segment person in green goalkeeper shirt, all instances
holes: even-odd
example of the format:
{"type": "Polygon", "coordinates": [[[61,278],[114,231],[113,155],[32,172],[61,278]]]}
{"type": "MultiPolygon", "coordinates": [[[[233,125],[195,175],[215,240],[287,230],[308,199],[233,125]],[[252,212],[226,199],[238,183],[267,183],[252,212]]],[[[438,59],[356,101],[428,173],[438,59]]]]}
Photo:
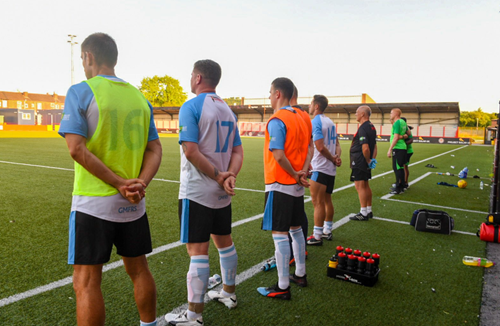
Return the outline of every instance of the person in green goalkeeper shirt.
{"type": "MultiPolygon", "coordinates": [[[[412,145],[413,141],[413,136],[411,131],[414,127],[407,125],[407,129],[405,134],[403,135],[403,139],[404,139],[407,146],[406,161],[404,167],[405,173],[405,177],[404,190],[406,191],[409,187],[408,181],[409,177],[409,171],[408,167],[410,160],[410,159],[414,152],[413,149],[412,145]]],[[[407,121],[405,117],[401,117],[401,121],[402,120],[406,123],[408,122],[407,121]]]]}
{"type": "Polygon", "coordinates": [[[393,125],[392,128],[389,149],[387,153],[388,158],[392,158],[393,168],[396,178],[395,187],[391,188],[391,194],[400,194],[404,192],[404,183],[405,177],[404,166],[406,161],[407,147],[402,135],[406,134],[407,125],[405,121],[401,119],[401,110],[397,108],[392,110],[391,109],[390,120],[393,125]]]}

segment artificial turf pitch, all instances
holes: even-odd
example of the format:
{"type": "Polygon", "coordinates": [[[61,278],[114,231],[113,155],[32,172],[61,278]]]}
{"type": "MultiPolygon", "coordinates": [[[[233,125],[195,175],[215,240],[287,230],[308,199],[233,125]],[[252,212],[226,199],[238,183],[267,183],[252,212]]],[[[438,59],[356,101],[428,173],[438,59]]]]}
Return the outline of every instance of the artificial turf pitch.
{"type": "MultiPolygon", "coordinates": [[[[276,271],[258,272],[237,286],[238,308],[229,311],[224,305],[213,302],[206,304],[204,315],[205,325],[316,325],[321,324],[354,325],[437,325],[479,324],[483,269],[463,265],[461,260],[464,255],[485,256],[485,244],[474,235],[455,233],[451,236],[418,232],[408,225],[385,220],[409,222],[414,209],[433,207],[424,204],[451,207],[445,210],[455,218],[455,229],[471,234],[476,232],[488,209],[489,186],[479,190],[479,179],[468,178],[467,189],[438,186],[437,182],[457,183],[458,177],[436,175],[434,172],[457,172],[465,166],[469,168],[469,176],[476,174],[486,178],[492,171],[493,147],[416,144],[412,162],[430,159],[410,167],[410,181],[429,172],[433,172],[414,184],[402,195],[390,197],[404,202],[381,199],[387,194],[394,179],[391,169],[391,161],[386,155],[388,144],[378,143],[378,164],[371,182],[374,215],[381,218],[363,222],[349,222],[334,230],[332,242],[325,241],[323,247],[308,247],[307,271],[309,286],[305,288],[292,287],[292,300],[283,301],[264,298],[256,291],[256,287],[273,285],[277,279],[276,271]],[[371,288],[336,280],[325,276],[328,259],[338,244],[381,254],[381,269],[378,282],[371,288]],[[435,165],[437,169],[425,168],[428,163],[435,165]]],[[[0,195],[2,199],[0,215],[0,325],[76,325],[74,292],[70,283],[39,290],[43,286],[70,277],[73,269],[66,264],[68,223],[73,177],[73,164],[63,139],[34,139],[4,138],[0,141],[0,195]],[[32,289],[39,291],[35,295],[23,298],[32,289]]],[[[158,288],[158,315],[161,316],[186,303],[186,289],[185,280],[189,259],[184,246],[170,245],[179,241],[179,225],[177,211],[178,184],[180,159],[177,138],[162,138],[163,161],[158,174],[147,190],[147,207],[154,247],[164,250],[149,256],[149,264],[158,288]]],[[[233,200],[233,223],[262,213],[264,208],[262,151],[263,139],[243,138],[244,163],[237,182],[238,191],[233,200]]],[[[122,266],[114,264],[104,274],[102,287],[106,305],[106,325],[138,325],[139,317],[134,303],[132,285],[122,266]]],[[[270,232],[260,231],[261,218],[233,227],[233,236],[239,259],[238,272],[248,270],[275,254],[270,232]]],[[[359,210],[357,194],[349,180],[348,153],[350,142],[341,142],[343,166],[338,169],[335,188],[347,187],[334,193],[335,221],[359,210]]],[[[219,273],[218,253],[211,245],[210,256],[211,273],[219,273]]],[[[311,232],[313,211],[312,203],[305,204],[311,232]]],[[[113,254],[110,263],[119,261],[119,256],[113,254]]]]}

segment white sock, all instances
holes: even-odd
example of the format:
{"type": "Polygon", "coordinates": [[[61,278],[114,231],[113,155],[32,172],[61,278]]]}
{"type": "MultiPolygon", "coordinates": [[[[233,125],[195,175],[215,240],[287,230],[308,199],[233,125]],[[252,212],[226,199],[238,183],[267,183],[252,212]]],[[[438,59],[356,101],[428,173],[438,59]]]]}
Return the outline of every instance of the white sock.
{"type": "Polygon", "coordinates": [[[229,293],[224,290],[221,290],[220,293],[222,296],[228,298],[235,294],[236,293],[229,293]]]}
{"type": "Polygon", "coordinates": [[[314,229],[313,234],[316,240],[320,240],[322,236],[323,232],[323,228],[322,227],[314,226],[314,229]]]}
{"type": "Polygon", "coordinates": [[[202,316],[202,314],[201,313],[197,313],[193,312],[188,309],[187,311],[187,315],[188,319],[193,320],[194,320],[202,316]]]}
{"type": "Polygon", "coordinates": [[[300,277],[304,276],[306,274],[305,257],[305,241],[301,226],[297,229],[289,231],[292,239],[292,245],[294,253],[296,267],[295,274],[300,277]]]}
{"type": "Polygon", "coordinates": [[[286,235],[276,234],[273,237],[275,248],[276,266],[278,274],[278,286],[283,290],[289,288],[289,271],[290,251],[290,247],[288,238],[286,235]]]}
{"type": "Polygon", "coordinates": [[[367,213],[371,213],[372,211],[372,206],[367,206],[367,213]]]}
{"type": "Polygon", "coordinates": [[[367,208],[365,207],[361,207],[361,213],[363,216],[367,216],[368,212],[367,213],[367,208]]]}
{"type": "Polygon", "coordinates": [[[234,242],[231,246],[224,248],[218,249],[220,258],[221,273],[221,277],[224,284],[231,286],[235,285],[235,279],[237,271],[237,264],[238,258],[237,253],[235,249],[234,242]]]}
{"type": "Polygon", "coordinates": [[[140,321],[140,326],[156,326],[157,324],[157,320],[155,320],[155,321],[147,323],[142,321],[140,321]]]}
{"type": "Polygon", "coordinates": [[[328,234],[332,232],[333,226],[333,221],[325,221],[323,227],[323,233],[328,234]]]}
{"type": "Polygon", "coordinates": [[[207,288],[209,276],[210,276],[208,255],[199,255],[197,256],[191,256],[191,259],[189,269],[187,275],[188,302],[195,303],[204,303],[204,296],[207,288]]]}

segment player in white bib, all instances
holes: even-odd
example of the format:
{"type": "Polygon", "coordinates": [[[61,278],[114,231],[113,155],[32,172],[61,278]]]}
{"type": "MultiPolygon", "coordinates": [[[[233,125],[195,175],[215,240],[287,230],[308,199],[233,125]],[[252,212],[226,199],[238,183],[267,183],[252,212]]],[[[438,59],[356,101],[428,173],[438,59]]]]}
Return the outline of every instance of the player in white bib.
{"type": "Polygon", "coordinates": [[[236,308],[235,281],[237,266],[237,254],[231,236],[231,198],[234,194],[236,177],[242,166],[243,152],[235,115],[228,106],[215,92],[221,76],[221,67],[213,60],[199,60],[194,65],[191,81],[191,91],[198,96],[183,104],[179,113],[179,122],[180,126],[179,141],[181,145],[181,170],[179,196],[179,216],[181,228],[180,242],[185,243],[190,257],[190,265],[187,275],[188,309],[180,314],[170,313],[165,315],[166,321],[173,325],[203,325],[202,313],[204,308],[204,298],[210,274],[208,253],[210,236],[219,251],[223,289],[219,291],[210,291],[208,294],[210,298],[225,304],[229,308],[236,308]]]}
{"type": "Polygon", "coordinates": [[[311,162],[312,168],[312,174],[310,180],[310,189],[314,210],[314,229],[313,234],[307,240],[307,245],[323,245],[323,239],[332,240],[332,234],[334,209],[331,197],[335,182],[336,168],[341,165],[341,149],[337,135],[335,126],[331,119],[325,116],[324,112],[328,105],[328,99],[322,95],[315,95],[309,108],[310,114],[314,116],[312,123],[312,133],[314,145],[314,154],[311,162]]]}

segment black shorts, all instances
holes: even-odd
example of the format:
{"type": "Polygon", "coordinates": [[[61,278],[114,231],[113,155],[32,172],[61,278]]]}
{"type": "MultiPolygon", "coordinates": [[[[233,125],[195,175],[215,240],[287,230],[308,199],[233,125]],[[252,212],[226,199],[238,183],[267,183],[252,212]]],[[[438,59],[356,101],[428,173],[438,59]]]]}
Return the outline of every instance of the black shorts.
{"type": "Polygon", "coordinates": [[[413,154],[414,153],[407,153],[406,156],[406,160],[405,164],[408,165],[410,161],[410,159],[413,154]]]}
{"type": "Polygon", "coordinates": [[[120,223],[108,221],[81,212],[75,211],[70,214],[69,239],[68,264],[87,265],[92,265],[103,264],[109,261],[113,245],[117,247],[117,254],[126,257],[138,257],[152,252],[151,237],[147,215],[145,214],[140,218],[131,222],[120,223]]]}
{"type": "Polygon", "coordinates": [[[351,172],[350,180],[354,182],[355,181],[368,181],[370,178],[371,180],[371,169],[365,170],[354,168],[353,168],[351,172]]]}
{"type": "Polygon", "coordinates": [[[231,204],[223,208],[218,209],[214,209],[207,207],[188,199],[179,199],[179,209],[178,211],[181,229],[180,241],[183,243],[201,243],[209,241],[211,234],[220,235],[231,235],[231,223],[232,217],[231,208],[231,204]]]}
{"type": "Polygon", "coordinates": [[[407,152],[405,149],[393,149],[392,153],[393,161],[393,170],[395,171],[401,169],[403,169],[406,162],[406,158],[407,152]]]}
{"type": "Polygon", "coordinates": [[[276,191],[265,192],[265,209],[262,224],[262,230],[269,230],[283,232],[288,232],[291,226],[301,226],[304,218],[304,196],[296,197],[276,191]]]}
{"type": "Polygon", "coordinates": [[[326,193],[331,194],[332,194],[334,188],[335,180],[335,176],[332,176],[321,172],[315,171],[312,174],[310,179],[326,186],[326,193]]]}

